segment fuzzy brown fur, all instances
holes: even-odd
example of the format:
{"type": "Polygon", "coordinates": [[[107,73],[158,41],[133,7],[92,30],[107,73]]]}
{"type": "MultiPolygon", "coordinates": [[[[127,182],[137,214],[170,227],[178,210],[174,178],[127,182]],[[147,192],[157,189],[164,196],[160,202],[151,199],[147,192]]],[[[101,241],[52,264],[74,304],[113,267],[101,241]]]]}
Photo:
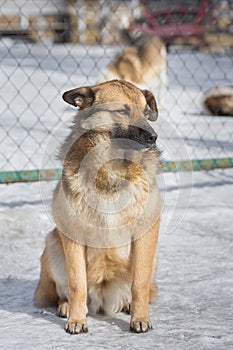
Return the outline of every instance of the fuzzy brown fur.
{"type": "Polygon", "coordinates": [[[233,116],[233,86],[228,86],[230,87],[220,87],[214,88],[208,91],[205,95],[203,102],[204,108],[206,112],[210,115],[217,116],[233,116]]]}
{"type": "Polygon", "coordinates": [[[126,47],[124,51],[119,54],[108,66],[108,68],[113,74],[118,75],[120,79],[123,79],[138,84],[146,85],[152,74],[155,79],[160,75],[161,69],[165,66],[166,68],[166,57],[163,57],[162,50],[165,49],[164,45],[160,38],[154,36],[150,37],[144,37],[136,44],[126,47]]]}
{"type": "Polygon", "coordinates": [[[117,55],[108,65],[103,72],[103,79],[100,81],[112,79],[122,79],[131,82],[140,88],[149,88],[154,94],[158,94],[159,107],[164,107],[164,96],[166,91],[167,81],[167,53],[165,45],[159,37],[155,36],[144,36],[135,41],[136,42],[131,41],[130,45],[126,46],[124,50],[117,55]]]}
{"type": "Polygon", "coordinates": [[[80,108],[79,114],[75,117],[71,133],[62,146],[60,156],[63,163],[63,173],[54,193],[52,213],[57,227],[48,235],[44,252],[41,258],[41,270],[40,279],[35,294],[35,304],[42,306],[58,305],[58,315],[67,318],[66,331],[72,334],[87,332],[86,312],[104,312],[109,314],[123,310],[131,311],[130,327],[133,332],[145,332],[152,327],[149,317],[149,301],[156,296],[155,272],[156,268],[156,250],[159,226],[159,219],[161,206],[159,193],[156,181],[156,174],[158,167],[158,153],[155,146],[156,135],[147,120],[157,120],[157,107],[153,95],[147,90],[143,91],[124,81],[115,80],[94,86],[74,89],[65,93],[63,97],[65,101],[80,108]],[[124,144],[124,139],[133,142],[124,144]],[[131,197],[127,203],[129,193],[131,197]]]}

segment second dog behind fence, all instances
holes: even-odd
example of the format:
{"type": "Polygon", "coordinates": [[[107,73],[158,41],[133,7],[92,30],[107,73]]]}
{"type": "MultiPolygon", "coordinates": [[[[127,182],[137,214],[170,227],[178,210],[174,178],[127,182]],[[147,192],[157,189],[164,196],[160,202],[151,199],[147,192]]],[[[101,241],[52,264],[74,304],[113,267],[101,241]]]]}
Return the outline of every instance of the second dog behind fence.
{"type": "Polygon", "coordinates": [[[165,95],[167,87],[167,54],[166,47],[162,40],[159,37],[150,35],[151,36],[145,36],[135,39],[127,37],[127,41],[131,43],[113,59],[103,71],[99,82],[114,79],[122,79],[130,82],[143,89],[149,89],[157,97],[158,95],[158,105],[159,109],[165,108],[165,95]]]}

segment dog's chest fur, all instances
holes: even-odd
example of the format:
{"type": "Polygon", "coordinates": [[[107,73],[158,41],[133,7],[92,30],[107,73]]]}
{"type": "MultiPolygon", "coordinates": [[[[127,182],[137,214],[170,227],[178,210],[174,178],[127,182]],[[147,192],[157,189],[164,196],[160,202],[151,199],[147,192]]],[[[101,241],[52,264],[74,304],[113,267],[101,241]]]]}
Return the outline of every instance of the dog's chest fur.
{"type": "Polygon", "coordinates": [[[54,216],[57,226],[71,238],[89,246],[100,247],[119,246],[130,243],[132,239],[136,238],[146,227],[145,222],[150,222],[157,213],[155,209],[155,204],[152,198],[156,198],[157,192],[157,188],[155,180],[156,169],[157,165],[154,151],[149,151],[148,154],[135,154],[132,161],[125,159],[120,160],[115,159],[106,161],[103,160],[103,153],[95,155],[94,159],[85,166],[73,168],[69,166],[64,168],[64,178],[59,184],[54,196],[54,216]]]}

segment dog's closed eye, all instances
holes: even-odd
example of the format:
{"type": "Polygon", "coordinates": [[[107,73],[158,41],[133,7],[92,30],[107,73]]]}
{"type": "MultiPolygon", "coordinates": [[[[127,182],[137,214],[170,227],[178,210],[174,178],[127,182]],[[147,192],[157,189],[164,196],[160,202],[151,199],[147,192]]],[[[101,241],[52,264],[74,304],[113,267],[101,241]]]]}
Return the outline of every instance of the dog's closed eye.
{"type": "Polygon", "coordinates": [[[122,115],[123,116],[130,116],[130,106],[126,104],[125,106],[124,104],[124,108],[113,111],[116,112],[118,114],[122,115]]]}

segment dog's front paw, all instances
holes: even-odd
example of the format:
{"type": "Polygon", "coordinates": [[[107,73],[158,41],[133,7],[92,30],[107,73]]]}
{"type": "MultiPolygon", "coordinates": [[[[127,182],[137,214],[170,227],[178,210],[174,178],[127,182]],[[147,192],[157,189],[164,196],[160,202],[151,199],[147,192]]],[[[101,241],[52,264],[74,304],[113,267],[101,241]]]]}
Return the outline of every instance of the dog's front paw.
{"type": "Polygon", "coordinates": [[[148,331],[149,330],[153,329],[151,322],[146,320],[131,320],[130,325],[130,330],[135,333],[144,333],[148,331]]]}
{"type": "Polygon", "coordinates": [[[86,320],[81,321],[69,320],[68,320],[65,326],[65,329],[67,333],[74,334],[86,333],[88,332],[88,328],[86,320]]]}

